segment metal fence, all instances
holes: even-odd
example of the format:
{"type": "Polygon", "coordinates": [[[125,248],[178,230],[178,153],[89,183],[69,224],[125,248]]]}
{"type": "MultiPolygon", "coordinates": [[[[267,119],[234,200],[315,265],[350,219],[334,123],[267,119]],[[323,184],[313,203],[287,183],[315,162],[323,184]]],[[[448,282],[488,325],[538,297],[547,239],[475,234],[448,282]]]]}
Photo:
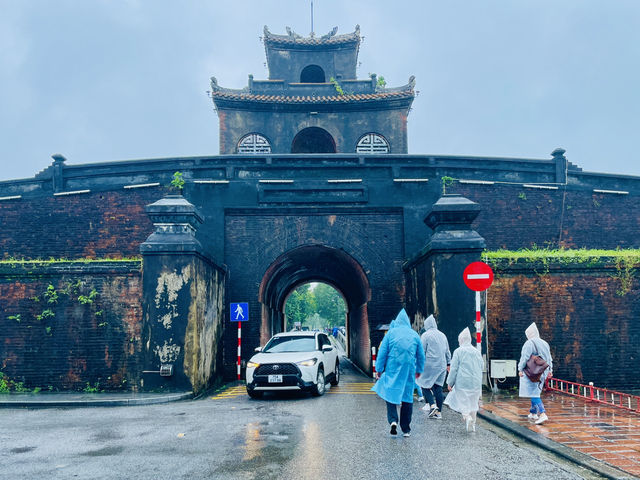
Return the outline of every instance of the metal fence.
{"type": "Polygon", "coordinates": [[[640,396],[625,393],[604,388],[596,387],[591,383],[588,385],[562,380],[555,378],[551,378],[546,380],[546,389],[585,399],[597,403],[613,406],[637,413],[640,413],[640,396]]]}

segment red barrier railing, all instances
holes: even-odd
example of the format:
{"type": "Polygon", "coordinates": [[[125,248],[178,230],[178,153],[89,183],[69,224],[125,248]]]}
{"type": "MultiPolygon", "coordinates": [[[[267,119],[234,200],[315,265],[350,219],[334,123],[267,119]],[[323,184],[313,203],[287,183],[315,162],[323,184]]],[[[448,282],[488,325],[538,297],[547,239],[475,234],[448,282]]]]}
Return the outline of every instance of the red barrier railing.
{"type": "Polygon", "coordinates": [[[640,396],[633,395],[604,388],[596,387],[591,384],[586,385],[554,378],[551,378],[546,380],[546,387],[548,390],[555,391],[569,395],[582,398],[586,400],[620,408],[630,411],[640,413],[640,396]]]}

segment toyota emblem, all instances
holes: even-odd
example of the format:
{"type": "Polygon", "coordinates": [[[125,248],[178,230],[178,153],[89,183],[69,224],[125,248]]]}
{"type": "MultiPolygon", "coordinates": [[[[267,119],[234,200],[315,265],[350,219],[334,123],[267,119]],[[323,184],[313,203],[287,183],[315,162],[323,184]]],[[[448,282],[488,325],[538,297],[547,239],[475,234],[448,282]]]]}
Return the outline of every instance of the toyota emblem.
{"type": "Polygon", "coordinates": [[[277,370],[279,369],[279,365],[273,365],[272,368],[273,370],[277,370]]]}

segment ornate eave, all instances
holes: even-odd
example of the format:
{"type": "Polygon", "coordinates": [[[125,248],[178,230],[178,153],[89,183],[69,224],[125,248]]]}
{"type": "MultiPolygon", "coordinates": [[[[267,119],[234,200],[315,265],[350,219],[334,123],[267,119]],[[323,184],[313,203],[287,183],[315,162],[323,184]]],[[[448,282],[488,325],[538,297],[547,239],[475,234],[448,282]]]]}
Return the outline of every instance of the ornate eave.
{"type": "Polygon", "coordinates": [[[337,27],[327,34],[317,38],[313,33],[308,37],[302,36],[293,31],[288,27],[286,27],[288,35],[279,35],[271,33],[265,24],[263,40],[266,49],[270,47],[276,48],[293,49],[310,49],[326,47],[332,47],[354,46],[359,49],[360,41],[361,43],[360,28],[357,24],[354,32],[348,34],[336,35],[337,31],[337,27]]]}

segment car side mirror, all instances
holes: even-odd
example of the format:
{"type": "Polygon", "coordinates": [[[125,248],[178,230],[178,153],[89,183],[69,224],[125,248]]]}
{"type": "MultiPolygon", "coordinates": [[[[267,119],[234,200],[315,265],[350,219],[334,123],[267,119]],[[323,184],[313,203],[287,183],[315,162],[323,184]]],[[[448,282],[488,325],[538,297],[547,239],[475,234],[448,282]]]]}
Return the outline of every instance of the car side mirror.
{"type": "Polygon", "coordinates": [[[262,347],[257,347],[253,350],[256,352],[260,352],[262,351],[262,347]]]}
{"type": "Polygon", "coordinates": [[[332,351],[333,349],[333,347],[329,345],[325,345],[322,347],[322,351],[325,352],[332,351]]]}

